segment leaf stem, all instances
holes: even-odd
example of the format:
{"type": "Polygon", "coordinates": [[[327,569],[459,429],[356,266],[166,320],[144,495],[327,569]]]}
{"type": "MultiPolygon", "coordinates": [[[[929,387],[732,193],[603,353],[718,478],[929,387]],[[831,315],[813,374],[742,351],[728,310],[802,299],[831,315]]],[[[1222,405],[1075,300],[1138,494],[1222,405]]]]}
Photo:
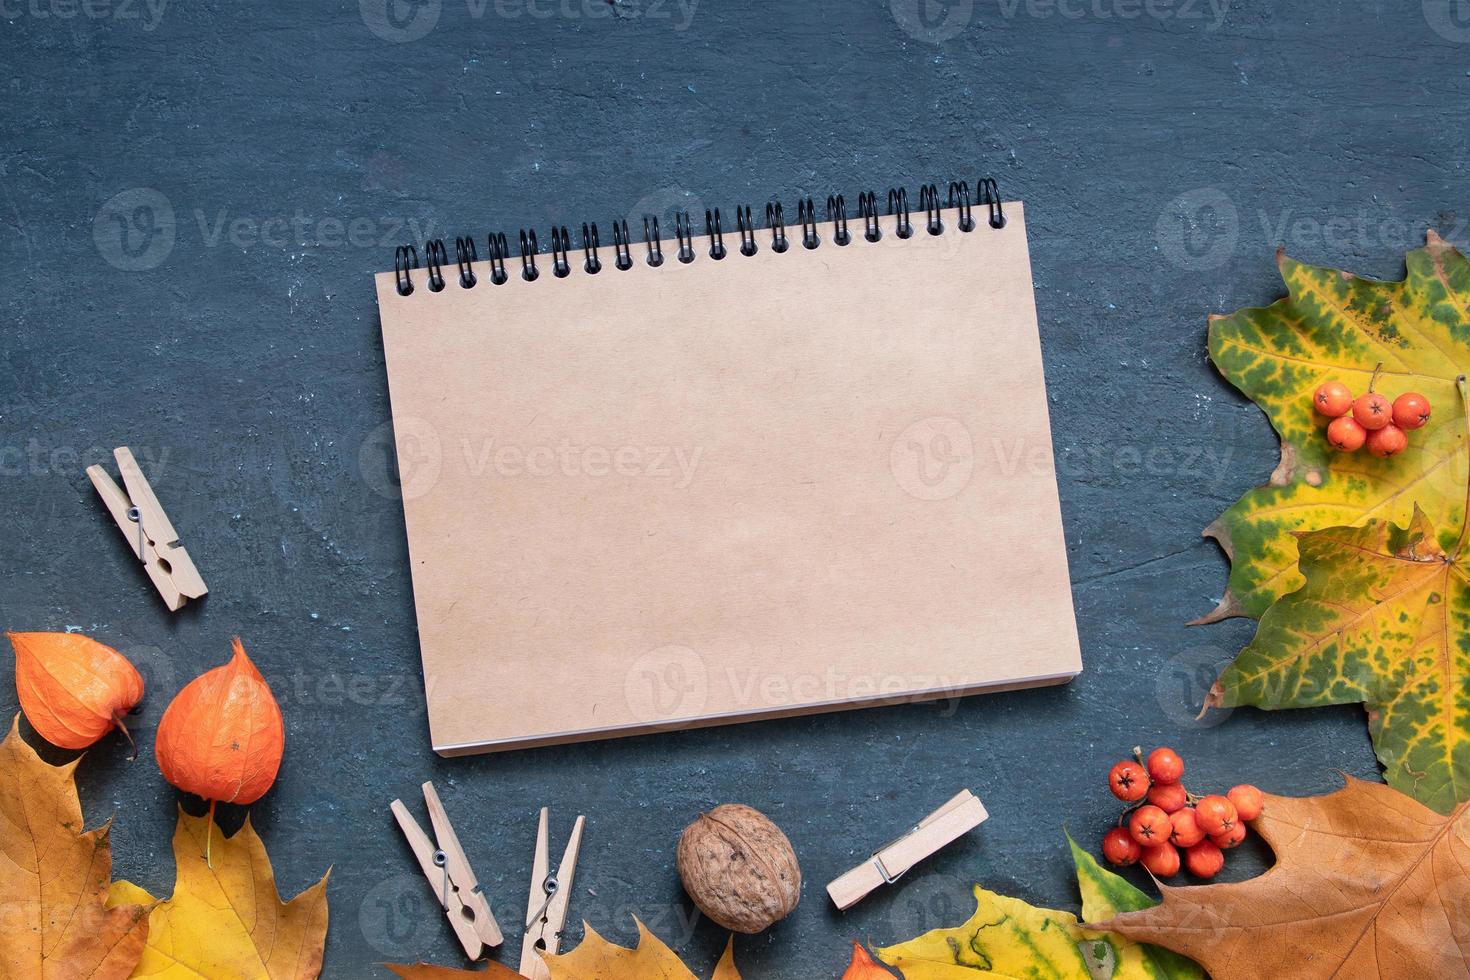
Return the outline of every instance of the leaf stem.
{"type": "Polygon", "coordinates": [[[137,757],[137,745],[124,723],[122,714],[114,711],[114,723],[116,728],[120,730],[129,743],[131,751],[131,755],[129,761],[136,761],[137,757]]]}
{"type": "MultiPolygon", "coordinates": [[[[1453,552],[1450,557],[1451,562],[1456,561],[1470,538],[1470,474],[1467,474],[1466,498],[1462,514],[1462,530],[1453,552]]],[[[1460,397],[1466,428],[1467,452],[1470,452],[1470,385],[1465,374],[1460,374],[1455,381],[1460,397]]]]}
{"type": "Polygon", "coordinates": [[[211,846],[212,840],[212,830],[214,823],[215,807],[216,801],[210,800],[207,816],[206,841],[206,866],[212,870],[211,846]]]}

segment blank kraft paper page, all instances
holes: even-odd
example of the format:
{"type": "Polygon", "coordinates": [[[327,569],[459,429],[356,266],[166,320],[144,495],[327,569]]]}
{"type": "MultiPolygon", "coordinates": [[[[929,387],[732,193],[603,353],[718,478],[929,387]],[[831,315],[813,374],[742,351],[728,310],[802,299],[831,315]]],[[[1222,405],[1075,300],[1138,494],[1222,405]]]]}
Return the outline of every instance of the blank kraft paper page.
{"type": "Polygon", "coordinates": [[[535,281],[521,279],[519,256],[510,257],[508,282],[493,284],[491,262],[474,263],[475,285],[466,289],[451,261],[436,292],[423,269],[410,273],[412,293],[400,295],[393,272],[376,277],[433,748],[450,755],[1058,682],[1081,671],[1056,482],[1022,206],[1012,203],[999,230],[978,214],[974,231],[960,232],[956,212],[942,211],[943,233],[931,236],[920,219],[905,240],[884,217],[882,239],[869,243],[855,222],[849,245],[836,245],[832,224],[819,223],[820,247],[805,249],[798,231],[779,254],[764,228],[750,257],[729,232],[725,259],[710,258],[708,237],[695,236],[693,262],[678,262],[676,243],[664,242],[662,265],[648,266],[645,242],[633,243],[631,269],[617,269],[605,245],[600,273],[588,274],[574,249],[569,276],[557,278],[545,253],[535,281]]]}

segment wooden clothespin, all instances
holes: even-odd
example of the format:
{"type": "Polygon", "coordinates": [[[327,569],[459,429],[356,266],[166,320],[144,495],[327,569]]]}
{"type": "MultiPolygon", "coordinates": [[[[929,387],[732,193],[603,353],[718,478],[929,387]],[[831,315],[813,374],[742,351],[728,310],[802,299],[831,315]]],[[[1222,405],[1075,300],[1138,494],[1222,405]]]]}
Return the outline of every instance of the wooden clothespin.
{"type": "Polygon", "coordinates": [[[433,844],[400,800],[394,799],[390,807],[435,895],[445,912],[468,957],[472,960],[480,959],[489,947],[499,946],[504,939],[487,899],[479,885],[432,783],[424,782],[422,788],[437,843],[433,844]]]}
{"type": "Polygon", "coordinates": [[[577,817],[560,865],[554,870],[550,869],[548,838],[549,808],[543,807],[540,812],[524,936],[518,973],[529,980],[550,980],[551,973],[539,954],[543,952],[556,953],[563,933],[585,818],[582,814],[577,817]]]}
{"type": "Polygon", "coordinates": [[[922,820],[908,832],[877,851],[866,861],[845,873],[827,885],[829,895],[839,910],[846,910],[882,884],[894,882],[919,862],[951,843],[987,819],[988,813],[978,798],[966,788],[922,820]]]}
{"type": "Polygon", "coordinates": [[[127,446],[113,450],[126,491],[119,488],[101,465],[87,467],[87,474],[134,553],[143,562],[146,571],[170,611],[178,611],[188,600],[203,597],[208,589],[134,458],[127,446]]]}

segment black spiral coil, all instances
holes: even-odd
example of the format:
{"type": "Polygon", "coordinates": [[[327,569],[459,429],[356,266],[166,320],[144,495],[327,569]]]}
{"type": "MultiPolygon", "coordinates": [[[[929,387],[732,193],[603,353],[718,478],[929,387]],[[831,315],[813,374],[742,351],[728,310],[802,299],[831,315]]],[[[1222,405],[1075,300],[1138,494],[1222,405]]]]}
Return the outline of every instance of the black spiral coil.
{"type": "MultiPolygon", "coordinates": [[[[951,181],[942,200],[939,183],[924,184],[917,197],[926,233],[935,236],[946,233],[943,212],[952,211],[956,230],[968,234],[979,228],[974,212],[977,206],[985,209],[987,224],[994,229],[1004,228],[1007,221],[996,180],[987,176],[976,181],[973,194],[968,181],[951,181]]],[[[886,191],[886,215],[880,213],[878,196],[869,190],[858,194],[857,214],[863,241],[876,242],[883,238],[883,217],[893,218],[892,231],[901,239],[911,238],[915,230],[907,189],[897,186],[886,191]]],[[[686,210],[674,213],[675,257],[680,264],[689,265],[698,259],[694,221],[686,210]]],[[[455,238],[456,279],[460,288],[474,288],[481,282],[473,267],[480,260],[473,237],[455,238]]],[[[406,296],[414,292],[413,273],[420,268],[419,249],[412,243],[395,249],[394,278],[397,293],[406,296]]],[[[447,250],[443,239],[432,239],[424,244],[424,263],[430,292],[446,289],[447,250]]],[[[491,233],[487,239],[490,284],[500,286],[509,280],[510,245],[505,233],[491,233]]],[[[845,248],[856,240],[849,228],[847,205],[843,194],[826,198],[827,221],[832,227],[831,243],[845,248]]],[[[551,268],[554,278],[567,278],[571,272],[572,237],[566,225],[551,227],[551,268]]],[[[803,250],[814,250],[823,245],[815,203],[810,196],[798,200],[797,213],[803,250]]],[[[703,235],[708,241],[707,257],[717,262],[732,254],[724,240],[725,230],[720,209],[705,209],[703,235]]],[[[595,276],[604,270],[598,224],[581,224],[582,272],[595,276]]],[[[751,207],[742,204],[734,209],[739,254],[752,257],[761,249],[751,207]]],[[[626,218],[612,222],[613,268],[625,272],[634,266],[633,243],[626,218]]],[[[518,231],[521,279],[530,282],[539,279],[537,256],[541,251],[536,231],[528,228],[518,231]]],[[[769,248],[779,254],[790,248],[783,205],[775,200],[765,205],[765,227],[770,235],[769,248]]],[[[646,265],[662,267],[665,259],[658,216],[642,217],[646,265]]]]}

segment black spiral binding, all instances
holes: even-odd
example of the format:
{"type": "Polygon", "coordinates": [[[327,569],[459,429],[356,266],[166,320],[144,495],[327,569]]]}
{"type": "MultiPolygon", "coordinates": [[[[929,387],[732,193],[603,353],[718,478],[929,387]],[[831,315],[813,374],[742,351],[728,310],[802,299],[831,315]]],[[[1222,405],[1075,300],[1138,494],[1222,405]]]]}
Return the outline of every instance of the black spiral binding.
{"type": "Polygon", "coordinates": [[[459,282],[462,288],[472,288],[476,283],[476,277],[473,271],[473,264],[477,259],[476,246],[472,237],[456,237],[456,259],[459,270],[459,282]]]}
{"type": "Polygon", "coordinates": [[[632,267],[631,246],[631,241],[626,220],[622,220],[613,222],[613,228],[615,255],[615,267],[624,272],[632,267]]]}
{"type": "Polygon", "coordinates": [[[876,197],[873,192],[861,192],[859,196],[859,215],[864,223],[864,239],[869,242],[876,242],[881,240],[882,233],[878,215],[876,197]]]}
{"type": "Polygon", "coordinates": [[[659,228],[659,220],[657,216],[644,216],[643,221],[645,242],[647,250],[646,262],[651,267],[660,267],[663,263],[662,240],[659,228]]]}
{"type": "Polygon", "coordinates": [[[677,257],[680,262],[686,264],[693,262],[695,257],[693,245],[693,230],[687,210],[675,213],[675,228],[678,247],[677,257]]]}
{"type": "Polygon", "coordinates": [[[589,224],[584,222],[582,226],[582,232],[584,256],[584,271],[590,274],[596,274],[600,272],[602,267],[599,254],[600,245],[597,226],[595,222],[589,224]]]}
{"type": "Polygon", "coordinates": [[[563,225],[559,227],[553,226],[552,234],[553,274],[558,278],[564,278],[569,275],[571,269],[569,260],[570,238],[567,227],[563,225]]]}
{"type": "Polygon", "coordinates": [[[845,199],[841,194],[833,196],[829,196],[827,200],[828,219],[834,226],[834,242],[840,246],[846,246],[852,241],[848,229],[845,199]]]}
{"type": "Polygon", "coordinates": [[[743,256],[754,256],[758,250],[755,240],[755,228],[749,206],[736,206],[737,228],[741,237],[740,251],[743,256]]]}
{"type": "MultiPolygon", "coordinates": [[[[1007,221],[996,180],[987,176],[976,182],[973,195],[967,181],[950,181],[942,201],[938,183],[921,186],[918,201],[927,235],[945,234],[944,210],[954,211],[956,230],[968,234],[979,228],[973,209],[983,207],[989,227],[1003,229],[1007,221]]],[[[887,190],[887,217],[893,218],[892,230],[901,240],[912,237],[914,230],[907,189],[900,187],[887,190]]],[[[487,239],[490,283],[499,287],[509,280],[510,245],[505,233],[491,233],[487,239]]],[[[859,193],[857,213],[863,241],[877,242],[884,236],[877,194],[867,191],[859,193]]],[[[418,247],[408,243],[395,249],[394,273],[397,292],[406,297],[414,292],[413,274],[420,266],[418,247]]],[[[446,288],[447,250],[443,239],[432,239],[423,246],[429,291],[438,292],[446,288]]],[[[473,269],[479,258],[473,237],[455,238],[457,281],[461,288],[475,288],[481,281],[473,269]]],[[[677,262],[688,265],[698,259],[695,224],[686,210],[674,214],[677,262]]],[[[846,201],[842,194],[826,198],[827,221],[832,225],[832,243],[843,248],[856,240],[849,226],[846,201]]],[[[797,213],[803,250],[813,250],[822,246],[816,207],[811,196],[798,200],[797,213]]],[[[552,273],[556,279],[570,276],[572,239],[566,225],[551,228],[552,273]]],[[[625,218],[612,222],[613,268],[623,272],[633,268],[633,242],[625,218]]],[[[720,261],[732,254],[725,244],[721,210],[714,208],[705,210],[704,231],[710,259],[720,261]]],[[[581,231],[583,258],[582,271],[592,276],[604,271],[597,223],[583,223],[581,231]]],[[[530,228],[518,231],[521,278],[529,282],[539,279],[537,232],[530,228]]],[[[751,207],[742,205],[735,208],[735,225],[739,238],[738,253],[753,257],[760,249],[751,207]]],[[[765,206],[765,224],[770,233],[770,249],[779,254],[790,248],[783,205],[774,201],[765,206]]],[[[642,218],[646,265],[657,268],[665,263],[658,216],[649,215],[642,218]]]]}
{"type": "Polygon", "coordinates": [[[706,209],[705,215],[706,225],[706,235],[711,241],[709,252],[710,257],[715,260],[724,259],[728,253],[723,241],[723,231],[719,207],[712,210],[706,209]]]}

